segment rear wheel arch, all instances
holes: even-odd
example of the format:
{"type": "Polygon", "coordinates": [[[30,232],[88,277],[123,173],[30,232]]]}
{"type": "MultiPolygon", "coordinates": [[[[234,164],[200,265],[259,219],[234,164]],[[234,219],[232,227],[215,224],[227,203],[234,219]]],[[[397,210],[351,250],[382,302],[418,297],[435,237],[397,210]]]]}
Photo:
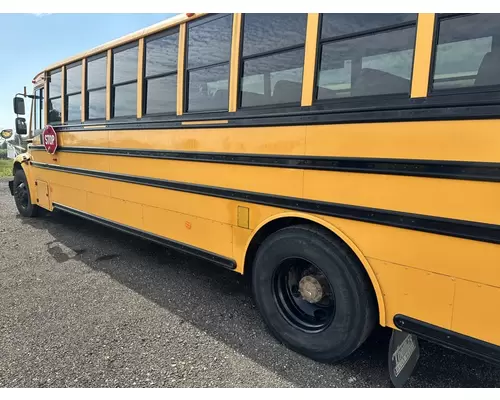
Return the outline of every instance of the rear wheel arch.
{"type": "Polygon", "coordinates": [[[379,324],[385,327],[385,303],[383,297],[382,291],[374,271],[367,259],[361,251],[350,238],[337,227],[322,219],[314,216],[296,212],[286,212],[271,217],[261,222],[254,230],[246,245],[244,256],[244,266],[243,271],[244,275],[250,277],[252,273],[253,263],[256,254],[260,244],[269,236],[279,230],[289,226],[308,224],[315,226],[327,231],[347,246],[354,256],[360,262],[368,276],[372,286],[377,303],[379,324]]]}

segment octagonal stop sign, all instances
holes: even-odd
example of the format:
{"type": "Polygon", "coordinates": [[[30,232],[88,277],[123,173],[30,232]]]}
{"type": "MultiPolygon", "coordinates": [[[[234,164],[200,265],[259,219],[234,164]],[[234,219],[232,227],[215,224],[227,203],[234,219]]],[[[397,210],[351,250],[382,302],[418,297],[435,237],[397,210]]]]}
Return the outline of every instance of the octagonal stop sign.
{"type": "Polygon", "coordinates": [[[51,125],[47,125],[43,131],[42,136],[44,146],[47,152],[51,154],[54,154],[56,150],[58,145],[57,140],[57,135],[54,129],[51,125]]]}

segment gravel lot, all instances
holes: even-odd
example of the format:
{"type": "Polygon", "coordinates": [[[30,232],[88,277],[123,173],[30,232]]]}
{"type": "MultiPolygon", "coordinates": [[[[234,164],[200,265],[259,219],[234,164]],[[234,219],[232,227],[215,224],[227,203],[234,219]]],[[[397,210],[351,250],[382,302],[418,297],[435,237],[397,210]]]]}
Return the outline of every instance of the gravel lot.
{"type": "MultiPolygon", "coordinates": [[[[8,190],[7,179],[0,180],[0,387],[132,387],[136,386],[205,387],[390,387],[387,369],[387,347],[389,333],[380,328],[357,353],[345,362],[334,366],[319,364],[287,350],[269,335],[254,306],[248,284],[238,275],[194,258],[183,255],[65,214],[56,214],[29,220],[20,217],[8,190]]],[[[500,368],[422,341],[420,364],[407,386],[416,387],[500,387],[500,368]]]]}

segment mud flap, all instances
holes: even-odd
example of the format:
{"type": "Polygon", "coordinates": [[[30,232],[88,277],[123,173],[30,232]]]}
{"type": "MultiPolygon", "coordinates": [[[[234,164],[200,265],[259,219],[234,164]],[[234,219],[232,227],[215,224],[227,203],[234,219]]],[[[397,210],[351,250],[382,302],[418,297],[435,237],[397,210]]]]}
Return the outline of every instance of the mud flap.
{"type": "Polygon", "coordinates": [[[403,387],[411,376],[415,368],[420,357],[420,351],[417,336],[396,330],[393,330],[389,346],[388,362],[390,378],[394,387],[399,388],[403,387]]]}
{"type": "Polygon", "coordinates": [[[13,186],[13,180],[11,180],[7,183],[9,184],[9,189],[12,196],[14,195],[13,186]]]}

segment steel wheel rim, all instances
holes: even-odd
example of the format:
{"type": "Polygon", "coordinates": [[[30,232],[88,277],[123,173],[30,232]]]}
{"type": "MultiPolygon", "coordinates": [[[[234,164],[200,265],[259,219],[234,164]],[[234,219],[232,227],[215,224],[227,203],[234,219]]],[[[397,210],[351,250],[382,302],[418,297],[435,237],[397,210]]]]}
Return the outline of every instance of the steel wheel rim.
{"type": "Polygon", "coordinates": [[[303,258],[298,257],[286,258],[281,262],[273,275],[272,284],[274,300],[282,316],[294,327],[308,333],[316,333],[325,330],[333,321],[335,314],[335,298],[332,286],[323,271],[313,263],[303,258]]]}

